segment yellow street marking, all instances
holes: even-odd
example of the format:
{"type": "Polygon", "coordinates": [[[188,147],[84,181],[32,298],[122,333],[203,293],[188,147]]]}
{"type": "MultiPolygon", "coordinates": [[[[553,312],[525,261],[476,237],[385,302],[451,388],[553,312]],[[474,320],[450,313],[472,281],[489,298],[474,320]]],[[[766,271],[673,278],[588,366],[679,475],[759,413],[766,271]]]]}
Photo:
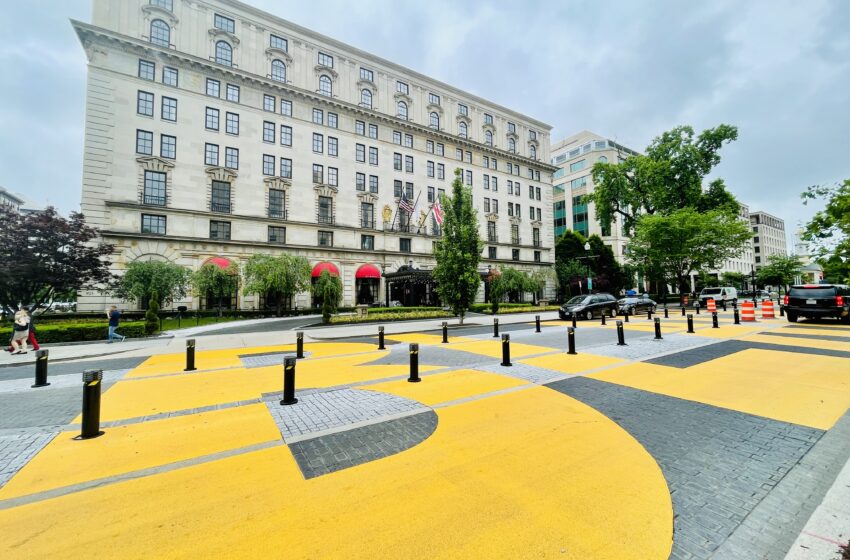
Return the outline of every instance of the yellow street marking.
{"type": "Polygon", "coordinates": [[[741,325],[725,325],[718,328],[706,328],[702,326],[697,330],[697,335],[713,338],[730,338],[746,336],[746,335],[763,330],[763,327],[749,327],[741,325]]]}
{"type": "MultiPolygon", "coordinates": [[[[501,341],[497,339],[492,340],[480,340],[472,342],[466,342],[448,345],[449,349],[463,351],[495,358],[502,358],[502,346],[501,341]]],[[[512,342],[511,345],[511,357],[515,358],[530,355],[551,352],[552,348],[512,342]]]]}
{"type": "Polygon", "coordinates": [[[527,384],[527,381],[491,373],[468,369],[453,371],[424,377],[422,383],[414,384],[403,380],[371,385],[362,388],[389,393],[420,402],[429,406],[527,384]]]}
{"type": "Polygon", "coordinates": [[[799,334],[824,336],[829,336],[846,337],[850,342],[850,329],[845,330],[843,329],[827,329],[805,328],[786,327],[776,332],[791,334],[799,334]]]}
{"type": "Polygon", "coordinates": [[[684,369],[639,363],[592,374],[588,377],[635,388],[825,430],[831,428],[850,406],[850,363],[848,359],[789,352],[750,349],[684,369]]]}
{"type": "Polygon", "coordinates": [[[751,335],[743,340],[773,344],[784,346],[804,347],[843,351],[850,351],[850,343],[846,342],[791,337],[763,335],[751,335]]]}
{"type": "Polygon", "coordinates": [[[80,557],[142,558],[163,557],[253,558],[285,555],[294,558],[350,559],[379,556],[387,558],[508,558],[551,557],[574,560],[667,559],[672,543],[672,508],[668,489],[658,465],[637,442],[613,422],[587,406],[555,391],[538,387],[440,409],[437,430],[429,439],[405,452],[314,479],[304,481],[287,447],[272,448],[0,511],[0,523],[7,538],[0,540],[0,554],[5,560],[80,557]]]}
{"type": "Polygon", "coordinates": [[[106,435],[85,442],[74,441],[72,432],[62,432],[5,485],[0,491],[0,499],[6,499],[153,467],[259,443],[280,439],[280,432],[263,404],[207,412],[106,429],[106,435]]]}
{"type": "Polygon", "coordinates": [[[568,374],[574,374],[586,371],[617,364],[626,363],[624,360],[616,358],[583,353],[579,353],[575,355],[570,355],[565,353],[560,353],[521,360],[521,363],[552,370],[568,374]]]}

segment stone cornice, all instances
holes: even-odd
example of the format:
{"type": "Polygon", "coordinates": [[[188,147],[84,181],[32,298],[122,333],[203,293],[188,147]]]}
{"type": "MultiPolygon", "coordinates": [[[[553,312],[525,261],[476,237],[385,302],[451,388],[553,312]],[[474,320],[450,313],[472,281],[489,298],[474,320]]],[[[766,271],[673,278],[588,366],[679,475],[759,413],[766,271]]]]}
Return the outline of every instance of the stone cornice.
{"type": "Polygon", "coordinates": [[[208,30],[208,34],[213,40],[220,39],[225,39],[231,42],[232,44],[237,45],[240,43],[240,39],[234,34],[219,28],[211,28],[208,30]]]}
{"type": "Polygon", "coordinates": [[[292,64],[293,60],[287,51],[278,48],[270,47],[265,48],[265,53],[269,61],[276,59],[283,59],[288,66],[292,64]]]}
{"type": "Polygon", "coordinates": [[[169,25],[173,27],[179,23],[179,19],[174,14],[174,13],[162,7],[151,4],[143,4],[141,7],[142,11],[151,19],[158,18],[164,19],[168,21],[169,25]]]}

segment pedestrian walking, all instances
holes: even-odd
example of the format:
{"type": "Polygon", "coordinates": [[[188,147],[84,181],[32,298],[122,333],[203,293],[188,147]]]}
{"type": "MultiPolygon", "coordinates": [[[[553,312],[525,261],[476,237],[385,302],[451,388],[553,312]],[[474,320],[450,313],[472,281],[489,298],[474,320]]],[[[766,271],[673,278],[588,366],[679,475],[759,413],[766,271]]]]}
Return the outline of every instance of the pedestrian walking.
{"type": "Polygon", "coordinates": [[[29,314],[29,328],[28,337],[27,341],[32,347],[34,351],[38,351],[40,347],[36,338],[36,329],[34,323],[34,318],[29,307],[22,308],[29,314]]]}
{"type": "Polygon", "coordinates": [[[27,354],[27,340],[29,336],[30,320],[28,313],[22,307],[15,315],[15,319],[13,325],[13,335],[11,343],[13,349],[12,354],[27,354]]]}
{"type": "Polygon", "coordinates": [[[113,339],[118,338],[122,343],[126,337],[116,332],[119,325],[121,313],[117,308],[117,306],[113,305],[106,312],[109,319],[108,336],[107,343],[112,343],[113,339]]]}

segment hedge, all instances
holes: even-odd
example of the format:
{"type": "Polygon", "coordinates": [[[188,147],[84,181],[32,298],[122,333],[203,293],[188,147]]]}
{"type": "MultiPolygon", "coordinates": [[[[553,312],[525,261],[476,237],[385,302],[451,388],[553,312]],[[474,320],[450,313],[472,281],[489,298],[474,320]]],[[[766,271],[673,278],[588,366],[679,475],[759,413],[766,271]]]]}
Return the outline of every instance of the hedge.
{"type": "Polygon", "coordinates": [[[442,308],[438,307],[429,307],[421,306],[417,307],[411,306],[413,307],[376,307],[367,309],[367,314],[371,315],[374,314],[392,314],[412,312],[423,311],[442,311],[442,308]]]}
{"type": "MultiPolygon", "coordinates": [[[[100,323],[88,322],[82,322],[55,324],[42,324],[36,323],[36,337],[40,344],[63,342],[106,340],[108,329],[108,322],[104,320],[100,323]]],[[[137,321],[135,322],[122,322],[118,329],[119,334],[132,338],[145,337],[144,322],[137,321]]],[[[12,329],[7,327],[0,330],[0,340],[5,341],[11,339],[12,329]]]]}
{"type": "Polygon", "coordinates": [[[405,320],[424,319],[452,317],[454,316],[450,311],[434,310],[428,311],[413,311],[406,313],[376,313],[365,316],[350,315],[346,316],[335,316],[331,317],[330,324],[348,324],[378,322],[388,322],[405,320]]]}
{"type": "MultiPolygon", "coordinates": [[[[545,309],[528,302],[523,303],[500,303],[499,306],[500,312],[503,310],[514,309],[539,310],[543,310],[545,309]]],[[[470,305],[469,311],[477,313],[490,313],[491,309],[491,303],[477,303],[470,305]]]]}

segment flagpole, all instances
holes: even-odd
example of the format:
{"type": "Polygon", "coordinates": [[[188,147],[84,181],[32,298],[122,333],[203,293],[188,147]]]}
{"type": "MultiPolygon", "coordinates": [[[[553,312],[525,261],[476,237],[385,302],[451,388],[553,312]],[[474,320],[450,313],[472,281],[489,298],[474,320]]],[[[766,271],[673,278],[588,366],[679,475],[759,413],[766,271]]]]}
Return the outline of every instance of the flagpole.
{"type": "MultiPolygon", "coordinates": [[[[418,203],[419,198],[421,195],[421,188],[417,195],[416,199],[413,206],[413,212],[411,212],[411,216],[414,220],[415,218],[415,213],[418,203]]],[[[421,228],[417,223],[417,234],[421,228]]]]}

